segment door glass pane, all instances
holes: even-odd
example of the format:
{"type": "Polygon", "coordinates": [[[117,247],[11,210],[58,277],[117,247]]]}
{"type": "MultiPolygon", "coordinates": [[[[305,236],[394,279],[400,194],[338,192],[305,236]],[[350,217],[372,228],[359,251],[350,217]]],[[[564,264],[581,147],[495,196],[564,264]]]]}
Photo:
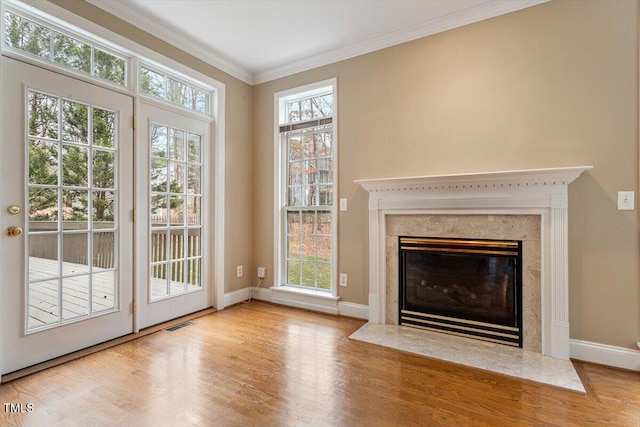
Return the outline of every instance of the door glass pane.
{"type": "Polygon", "coordinates": [[[29,305],[27,319],[28,330],[32,330],[36,328],[59,323],[60,319],[59,300],[59,288],[60,284],[58,279],[53,280],[30,283],[28,289],[28,297],[29,305]]]}
{"type": "Polygon", "coordinates": [[[150,148],[150,236],[150,275],[149,290],[150,300],[176,295],[202,288],[201,281],[201,208],[203,201],[201,185],[201,167],[202,137],[185,129],[174,128],[160,124],[152,124],[149,144],[150,148]]]}
{"type": "Polygon", "coordinates": [[[63,271],[63,276],[70,276],[80,274],[85,274],[89,273],[89,255],[88,244],[89,238],[88,233],[65,233],[63,236],[63,261],[62,265],[63,271]]]}
{"type": "MultiPolygon", "coordinates": [[[[117,308],[117,255],[116,246],[118,225],[114,216],[118,209],[117,153],[116,114],[93,106],[32,91],[27,94],[30,134],[39,136],[27,140],[28,147],[27,166],[29,173],[28,192],[29,196],[28,249],[28,305],[27,327],[29,331],[61,324],[112,310],[117,308]]],[[[71,39],[58,38],[59,60],[84,61],[84,46],[71,39]],[[80,51],[69,52],[72,47],[80,51]]]]}
{"type": "Polygon", "coordinates": [[[75,277],[65,278],[62,281],[62,320],[69,320],[88,315],[89,311],[89,292],[90,286],[89,275],[84,275],[75,277]]]}
{"type": "Polygon", "coordinates": [[[92,277],[92,310],[93,314],[111,310],[116,308],[116,282],[115,271],[107,271],[105,272],[95,273],[92,277]]]}

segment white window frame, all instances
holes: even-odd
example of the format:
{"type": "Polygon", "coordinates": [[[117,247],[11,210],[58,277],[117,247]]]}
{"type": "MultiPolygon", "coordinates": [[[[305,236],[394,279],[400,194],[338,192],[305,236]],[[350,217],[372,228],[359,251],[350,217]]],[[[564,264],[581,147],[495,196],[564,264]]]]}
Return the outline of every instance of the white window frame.
{"type": "Polygon", "coordinates": [[[272,289],[272,301],[289,305],[337,314],[338,288],[338,148],[338,96],[337,77],[282,91],[274,93],[274,252],[274,285],[272,289]],[[329,291],[305,288],[297,286],[287,286],[286,259],[286,218],[287,158],[287,149],[286,138],[281,135],[280,126],[284,124],[286,102],[319,94],[326,92],[329,87],[333,95],[332,133],[333,189],[333,198],[331,209],[331,287],[329,291]]]}
{"type": "MultiPolygon", "coordinates": [[[[55,29],[61,29],[66,34],[87,42],[126,59],[126,87],[84,74],[71,68],[53,63],[5,46],[3,32],[0,47],[2,55],[18,58],[46,69],[132,96],[134,100],[134,115],[138,117],[139,103],[143,102],[160,105],[166,109],[189,114],[197,118],[208,120],[213,125],[212,134],[215,163],[211,176],[214,182],[213,221],[213,233],[209,232],[207,238],[215,236],[213,253],[214,288],[212,294],[212,306],[218,309],[224,309],[225,258],[224,253],[225,229],[225,120],[226,88],[225,84],[115,33],[52,3],[32,0],[0,0],[0,19],[4,20],[4,11],[8,10],[55,29]],[[210,91],[209,114],[204,114],[141,94],[138,87],[140,64],[151,67],[200,89],[210,91]]],[[[139,126],[135,128],[134,141],[138,140],[139,126]]],[[[141,296],[138,290],[134,299],[139,300],[141,296]]],[[[133,331],[138,332],[137,321],[133,331]]]]}

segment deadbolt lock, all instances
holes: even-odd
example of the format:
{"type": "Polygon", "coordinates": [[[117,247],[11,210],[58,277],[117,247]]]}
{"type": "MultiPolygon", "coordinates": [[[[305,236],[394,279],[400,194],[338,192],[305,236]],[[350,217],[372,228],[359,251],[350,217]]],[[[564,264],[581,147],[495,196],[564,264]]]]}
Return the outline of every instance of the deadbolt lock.
{"type": "Polygon", "coordinates": [[[20,206],[16,205],[9,205],[7,209],[8,213],[12,214],[13,215],[19,214],[21,211],[21,210],[20,206]]]}
{"type": "Polygon", "coordinates": [[[7,229],[7,234],[11,237],[16,237],[21,236],[23,232],[22,228],[21,228],[17,226],[12,226],[7,229]]]}

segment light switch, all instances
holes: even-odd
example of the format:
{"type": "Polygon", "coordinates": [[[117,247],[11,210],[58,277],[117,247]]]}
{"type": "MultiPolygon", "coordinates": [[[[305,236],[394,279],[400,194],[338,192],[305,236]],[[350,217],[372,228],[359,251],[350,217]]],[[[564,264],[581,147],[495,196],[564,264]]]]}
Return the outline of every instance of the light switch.
{"type": "Polygon", "coordinates": [[[345,198],[341,198],[340,201],[340,211],[347,211],[347,199],[345,198]]]}

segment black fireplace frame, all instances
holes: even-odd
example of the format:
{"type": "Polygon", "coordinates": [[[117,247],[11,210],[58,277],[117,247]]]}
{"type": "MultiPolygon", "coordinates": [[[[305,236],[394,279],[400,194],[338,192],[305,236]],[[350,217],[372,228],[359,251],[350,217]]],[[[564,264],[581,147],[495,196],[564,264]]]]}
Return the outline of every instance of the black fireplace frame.
{"type": "Polygon", "coordinates": [[[414,327],[508,345],[522,348],[523,344],[522,273],[522,241],[516,240],[482,239],[430,237],[408,236],[399,236],[398,241],[399,266],[398,287],[399,312],[398,319],[399,325],[414,327]],[[455,255],[456,254],[471,254],[482,257],[506,257],[515,261],[512,302],[515,312],[513,324],[503,325],[497,323],[469,320],[446,316],[439,313],[426,313],[413,311],[406,307],[404,284],[406,280],[405,264],[407,255],[416,251],[427,253],[455,255]]]}

